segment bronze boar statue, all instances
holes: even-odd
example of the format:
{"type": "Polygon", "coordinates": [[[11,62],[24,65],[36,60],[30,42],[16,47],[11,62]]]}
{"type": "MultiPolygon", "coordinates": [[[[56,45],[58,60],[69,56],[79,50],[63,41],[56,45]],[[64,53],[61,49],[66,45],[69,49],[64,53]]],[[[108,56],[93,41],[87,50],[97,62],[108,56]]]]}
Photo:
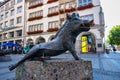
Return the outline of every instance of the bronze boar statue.
{"type": "Polygon", "coordinates": [[[14,69],[19,65],[25,61],[29,59],[32,59],[36,57],[39,58],[43,58],[43,56],[46,57],[56,56],[61,54],[67,51],[67,50],[71,52],[72,56],[76,59],[74,60],[79,60],[79,57],[78,57],[74,48],[75,40],[76,42],[76,37],[82,32],[89,31],[90,29],[91,23],[94,21],[82,20],[80,19],[79,14],[75,13],[71,14],[73,15],[67,14],[66,17],[67,15],[67,19],[65,23],[59,30],[56,34],[53,40],[49,41],[51,42],[41,43],[36,45],[32,48],[30,50],[19,62],[13,65],[9,66],[9,69],[10,71],[14,69]]]}

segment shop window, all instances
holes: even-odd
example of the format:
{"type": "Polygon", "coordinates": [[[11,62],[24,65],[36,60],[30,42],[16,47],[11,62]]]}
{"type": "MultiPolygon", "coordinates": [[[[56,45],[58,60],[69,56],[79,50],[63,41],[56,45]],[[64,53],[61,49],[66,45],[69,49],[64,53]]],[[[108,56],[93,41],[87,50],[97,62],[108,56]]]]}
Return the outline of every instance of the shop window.
{"type": "Polygon", "coordinates": [[[100,43],[96,45],[100,48],[101,46],[102,48],[102,44],[100,43]]]}

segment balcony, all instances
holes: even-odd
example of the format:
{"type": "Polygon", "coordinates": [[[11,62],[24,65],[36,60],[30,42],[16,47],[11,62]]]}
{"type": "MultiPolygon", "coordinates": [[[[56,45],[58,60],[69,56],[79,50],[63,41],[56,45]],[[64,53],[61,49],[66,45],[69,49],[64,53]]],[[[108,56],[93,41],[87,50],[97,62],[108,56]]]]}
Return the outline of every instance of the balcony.
{"type": "Polygon", "coordinates": [[[53,28],[48,28],[47,32],[51,32],[58,31],[60,29],[57,27],[53,28]]]}
{"type": "Polygon", "coordinates": [[[30,9],[31,9],[42,6],[44,4],[42,3],[37,3],[39,4],[32,5],[27,8],[30,9]]]}
{"type": "Polygon", "coordinates": [[[59,14],[59,12],[53,12],[51,13],[50,13],[46,16],[50,17],[55,16],[59,14]]]}
{"type": "Polygon", "coordinates": [[[77,7],[77,10],[82,10],[94,7],[95,6],[91,3],[85,6],[81,6],[77,7]]]}
{"type": "Polygon", "coordinates": [[[38,31],[33,31],[27,32],[28,35],[41,33],[44,31],[42,30],[36,30],[38,31]]]}
{"type": "Polygon", "coordinates": [[[47,4],[48,3],[50,3],[58,1],[59,0],[48,0],[47,4]]]}
{"type": "Polygon", "coordinates": [[[30,21],[41,19],[44,17],[42,16],[35,16],[37,17],[32,17],[27,20],[30,21]]]}

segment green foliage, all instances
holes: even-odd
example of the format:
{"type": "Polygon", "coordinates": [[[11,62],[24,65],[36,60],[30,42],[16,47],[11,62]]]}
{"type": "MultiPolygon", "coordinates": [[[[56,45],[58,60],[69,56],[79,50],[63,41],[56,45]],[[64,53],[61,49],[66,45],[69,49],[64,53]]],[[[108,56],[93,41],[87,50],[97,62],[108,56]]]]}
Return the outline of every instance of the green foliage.
{"type": "Polygon", "coordinates": [[[107,42],[112,45],[120,45],[120,25],[116,26],[114,26],[110,31],[109,33],[107,42]]]}

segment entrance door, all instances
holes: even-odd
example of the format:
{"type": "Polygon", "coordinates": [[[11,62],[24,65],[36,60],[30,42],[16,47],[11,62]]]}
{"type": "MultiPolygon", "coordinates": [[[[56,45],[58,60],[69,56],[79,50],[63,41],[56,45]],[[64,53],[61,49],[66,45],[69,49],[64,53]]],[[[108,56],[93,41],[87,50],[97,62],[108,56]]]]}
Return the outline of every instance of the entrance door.
{"type": "Polygon", "coordinates": [[[95,52],[96,51],[95,44],[95,39],[93,35],[89,34],[90,35],[83,35],[81,39],[82,39],[82,40],[81,44],[82,42],[81,47],[81,51],[82,53],[95,52]]]}
{"type": "Polygon", "coordinates": [[[82,36],[82,53],[84,53],[88,52],[88,45],[87,36],[82,36]]]}

